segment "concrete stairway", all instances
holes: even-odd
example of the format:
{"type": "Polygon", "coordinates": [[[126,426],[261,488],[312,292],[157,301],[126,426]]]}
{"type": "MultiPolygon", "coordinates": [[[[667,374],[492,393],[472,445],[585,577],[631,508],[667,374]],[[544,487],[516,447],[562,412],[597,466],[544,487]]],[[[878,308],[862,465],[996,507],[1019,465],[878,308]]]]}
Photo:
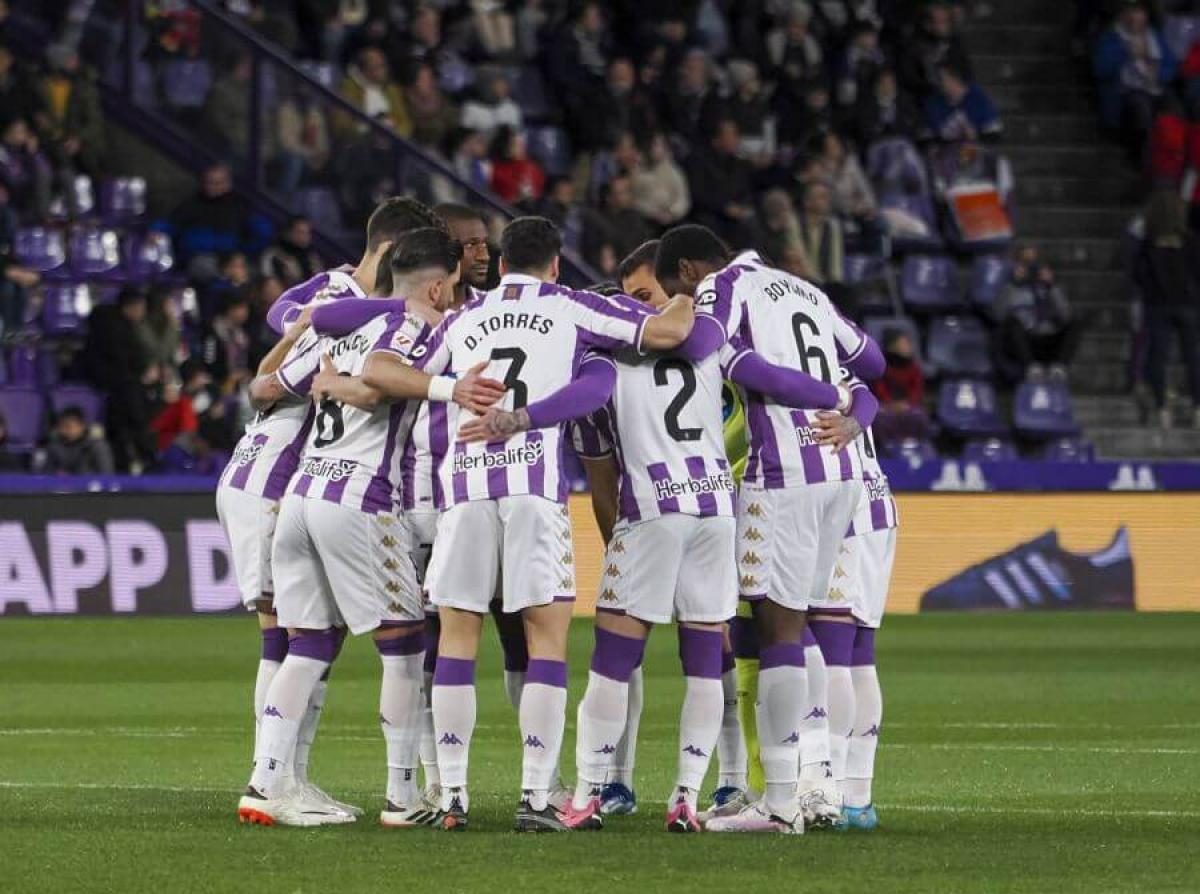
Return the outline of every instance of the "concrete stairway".
{"type": "MultiPolygon", "coordinates": [[[[1200,457],[1200,432],[1187,430],[1164,433],[1141,426],[1134,400],[1129,396],[1130,294],[1123,267],[1122,240],[1126,226],[1136,212],[1144,191],[1138,174],[1128,164],[1118,148],[1100,136],[1088,63],[1070,55],[1070,18],[1074,4],[1027,0],[994,0],[969,21],[966,38],[978,81],[989,91],[1001,109],[1006,129],[1003,149],[1012,163],[1016,182],[1017,236],[1037,242],[1047,262],[1053,265],[1077,313],[1089,322],[1071,377],[1080,423],[1103,457],[1200,457]]],[[[1172,378],[1177,380],[1181,370],[1172,369],[1172,378]]]]}

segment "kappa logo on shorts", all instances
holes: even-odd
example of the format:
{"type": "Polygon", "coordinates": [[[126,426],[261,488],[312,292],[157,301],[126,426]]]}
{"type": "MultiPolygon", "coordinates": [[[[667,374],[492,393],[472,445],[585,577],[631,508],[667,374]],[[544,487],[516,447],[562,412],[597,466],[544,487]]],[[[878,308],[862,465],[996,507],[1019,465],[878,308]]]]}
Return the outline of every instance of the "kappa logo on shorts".
{"type": "Polygon", "coordinates": [[[745,510],[747,515],[758,518],[764,517],[765,513],[760,504],[756,503],[750,503],[745,510]]]}
{"type": "Polygon", "coordinates": [[[803,718],[804,720],[813,719],[822,719],[827,718],[827,710],[819,706],[814,706],[810,712],[803,718]]]}
{"type": "Polygon", "coordinates": [[[267,705],[264,710],[263,715],[265,717],[275,717],[283,719],[283,716],[276,706],[272,705],[267,705]]]}
{"type": "Polygon", "coordinates": [[[385,589],[392,594],[397,594],[401,592],[403,588],[397,581],[389,580],[385,585],[385,589]]]}
{"type": "Polygon", "coordinates": [[[460,738],[453,732],[445,732],[436,744],[449,746],[452,745],[462,746],[464,744],[460,738]]]}
{"type": "Polygon", "coordinates": [[[604,602],[617,602],[618,600],[617,596],[611,588],[605,588],[600,594],[597,601],[604,602]]]}
{"type": "Polygon", "coordinates": [[[559,588],[563,590],[568,590],[573,589],[575,583],[572,577],[568,576],[560,580],[559,588]]]}
{"type": "Polygon", "coordinates": [[[839,579],[847,577],[846,572],[842,568],[840,564],[836,564],[834,572],[834,580],[839,579]]]}
{"type": "Polygon", "coordinates": [[[835,587],[830,589],[828,595],[830,601],[845,601],[846,598],[843,592],[838,588],[835,587]]]}
{"type": "Polygon", "coordinates": [[[395,571],[398,566],[396,562],[391,558],[386,558],[382,564],[384,569],[391,571],[395,571]]]}
{"type": "Polygon", "coordinates": [[[390,548],[396,546],[398,542],[395,538],[390,535],[384,535],[379,542],[385,547],[390,548]]]}
{"type": "Polygon", "coordinates": [[[621,573],[619,569],[614,563],[610,563],[605,570],[605,574],[612,577],[620,577],[621,573]]]}
{"type": "Polygon", "coordinates": [[[570,552],[566,552],[560,559],[561,564],[568,565],[573,564],[573,554],[570,552]]]}
{"type": "Polygon", "coordinates": [[[764,540],[764,538],[757,528],[751,527],[747,529],[744,535],[745,540],[753,542],[760,542],[764,540]]]}
{"type": "Polygon", "coordinates": [[[708,756],[703,750],[692,744],[688,744],[687,746],[680,750],[684,753],[691,755],[695,757],[704,758],[708,756]]]}
{"type": "Polygon", "coordinates": [[[759,585],[756,577],[752,575],[743,575],[740,579],[740,585],[743,590],[749,590],[757,587],[759,585]]]}
{"type": "Polygon", "coordinates": [[[782,740],[781,744],[799,744],[799,736],[798,731],[793,731],[789,736],[782,740]]]}
{"type": "Polygon", "coordinates": [[[405,610],[403,606],[397,602],[393,601],[388,604],[388,611],[395,614],[402,614],[405,610]]]}
{"type": "Polygon", "coordinates": [[[594,753],[609,755],[615,753],[616,747],[610,744],[605,744],[600,748],[594,749],[594,753]]]}
{"type": "Polygon", "coordinates": [[[623,541],[618,539],[613,541],[610,548],[614,554],[623,554],[626,550],[623,541]]]}
{"type": "Polygon", "coordinates": [[[545,746],[541,739],[536,735],[530,734],[524,739],[524,747],[538,748],[545,749],[545,746]]]}
{"type": "Polygon", "coordinates": [[[742,564],[756,566],[761,564],[761,560],[754,551],[747,551],[741,558],[742,564]]]}

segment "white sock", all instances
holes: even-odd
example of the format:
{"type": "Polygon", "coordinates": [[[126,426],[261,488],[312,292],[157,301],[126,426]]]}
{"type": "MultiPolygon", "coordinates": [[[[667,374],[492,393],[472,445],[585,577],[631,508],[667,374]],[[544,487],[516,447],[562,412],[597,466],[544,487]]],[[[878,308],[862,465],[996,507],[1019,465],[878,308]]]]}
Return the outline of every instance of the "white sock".
{"type": "Polygon", "coordinates": [[[259,752],[261,729],[261,721],[266,702],[266,695],[273,679],[281,666],[281,662],[265,659],[261,659],[258,665],[254,693],[255,738],[254,755],[259,752]]]}
{"type": "Polygon", "coordinates": [[[435,742],[432,705],[432,687],[433,673],[424,672],[423,707],[421,721],[420,754],[425,786],[440,785],[440,776],[438,771],[436,746],[435,742]]]}
{"type": "Polygon", "coordinates": [[[803,708],[799,730],[800,736],[800,778],[806,782],[823,781],[832,776],[828,718],[827,669],[820,647],[814,644],[806,647],[804,651],[807,674],[807,689],[798,691],[805,694],[802,700],[803,708]]]}
{"type": "Polygon", "coordinates": [[[546,807],[546,797],[557,772],[565,722],[567,670],[564,661],[531,658],[521,695],[519,710],[519,723],[523,746],[522,775],[522,790],[531,793],[531,805],[536,811],[546,807]]]}
{"type": "Polygon", "coordinates": [[[760,744],[760,757],[764,772],[765,798],[769,809],[787,818],[795,814],[799,740],[798,733],[805,701],[796,695],[807,690],[807,672],[801,664],[804,652],[798,643],[783,643],[765,647],[761,651],[756,714],[760,744]]]}
{"type": "Polygon", "coordinates": [[[476,722],[476,690],[474,680],[474,660],[449,659],[439,655],[432,696],[432,706],[438,767],[444,796],[448,788],[464,788],[467,783],[469,748],[476,722]]]}
{"type": "Polygon", "coordinates": [[[422,677],[423,654],[381,654],[382,672],[379,709],[381,726],[385,740],[388,771],[386,797],[392,804],[400,806],[413,806],[419,801],[419,794],[416,782],[421,728],[420,722],[423,710],[422,677]]]}
{"type": "Polygon", "coordinates": [[[301,785],[308,783],[308,769],[310,753],[322,715],[328,685],[326,679],[319,679],[313,689],[304,717],[301,722],[296,743],[293,771],[297,783],[301,785]]]}
{"type": "Polygon", "coordinates": [[[504,674],[504,684],[506,693],[511,705],[515,710],[519,711],[521,702],[523,686],[524,687],[527,674],[523,671],[513,671],[505,669],[504,674]]]}
{"type": "Polygon", "coordinates": [[[848,744],[846,767],[846,779],[843,787],[846,806],[865,807],[872,803],[872,785],[875,759],[882,717],[882,696],[875,665],[852,666],[851,674],[856,700],[854,728],[848,744]]]}
{"type": "Polygon", "coordinates": [[[721,679],[723,694],[723,711],[717,747],[719,765],[718,787],[730,786],[744,790],[747,785],[747,770],[748,754],[738,714],[738,691],[736,670],[731,669],[723,672],[721,679]]]}
{"type": "Polygon", "coordinates": [[[827,666],[828,692],[828,721],[830,741],[831,768],[835,779],[840,781],[846,778],[846,760],[849,738],[855,722],[855,694],[849,666],[827,666]]]}
{"type": "Polygon", "coordinates": [[[577,710],[576,758],[577,768],[577,787],[574,801],[576,809],[586,806],[591,789],[602,785],[606,778],[612,756],[624,730],[627,715],[629,683],[613,679],[589,670],[588,686],[577,710]]]}
{"type": "Polygon", "coordinates": [[[606,781],[620,783],[624,785],[632,791],[638,734],[643,706],[643,672],[640,665],[634,671],[629,680],[627,692],[627,705],[624,731],[614,753],[612,762],[606,781]]]}
{"type": "Polygon", "coordinates": [[[702,785],[715,747],[721,732],[723,692],[721,679],[716,678],[686,676],[684,700],[681,708],[678,759],[677,788],[690,790],[694,794],[702,785]]]}
{"type": "Polygon", "coordinates": [[[268,799],[281,796],[291,773],[291,766],[302,721],[307,711],[312,691],[329,666],[327,662],[299,655],[289,654],[276,674],[266,694],[264,710],[260,722],[259,748],[250,784],[268,799]]]}

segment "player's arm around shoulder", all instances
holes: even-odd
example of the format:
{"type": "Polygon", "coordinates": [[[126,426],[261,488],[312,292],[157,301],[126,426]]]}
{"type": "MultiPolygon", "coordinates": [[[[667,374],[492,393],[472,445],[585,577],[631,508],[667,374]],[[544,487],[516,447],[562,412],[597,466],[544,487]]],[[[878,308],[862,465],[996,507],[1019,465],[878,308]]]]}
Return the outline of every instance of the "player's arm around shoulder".
{"type": "Polygon", "coordinates": [[[678,294],[673,296],[661,312],[648,318],[642,328],[641,347],[646,350],[665,351],[680,347],[692,332],[696,320],[694,302],[690,295],[678,294]]]}

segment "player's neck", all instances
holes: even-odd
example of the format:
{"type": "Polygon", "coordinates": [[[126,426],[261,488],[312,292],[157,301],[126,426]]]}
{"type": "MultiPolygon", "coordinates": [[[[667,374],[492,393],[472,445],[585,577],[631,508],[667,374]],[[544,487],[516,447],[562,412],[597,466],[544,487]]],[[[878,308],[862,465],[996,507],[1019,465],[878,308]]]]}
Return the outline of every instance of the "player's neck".
{"type": "Polygon", "coordinates": [[[422,299],[414,298],[408,298],[402,295],[396,294],[392,298],[405,300],[407,312],[417,316],[430,325],[435,325],[441,321],[443,314],[431,304],[422,299]]]}
{"type": "Polygon", "coordinates": [[[378,265],[376,260],[365,256],[355,267],[351,274],[352,278],[365,295],[371,295],[374,291],[378,265]]]}

